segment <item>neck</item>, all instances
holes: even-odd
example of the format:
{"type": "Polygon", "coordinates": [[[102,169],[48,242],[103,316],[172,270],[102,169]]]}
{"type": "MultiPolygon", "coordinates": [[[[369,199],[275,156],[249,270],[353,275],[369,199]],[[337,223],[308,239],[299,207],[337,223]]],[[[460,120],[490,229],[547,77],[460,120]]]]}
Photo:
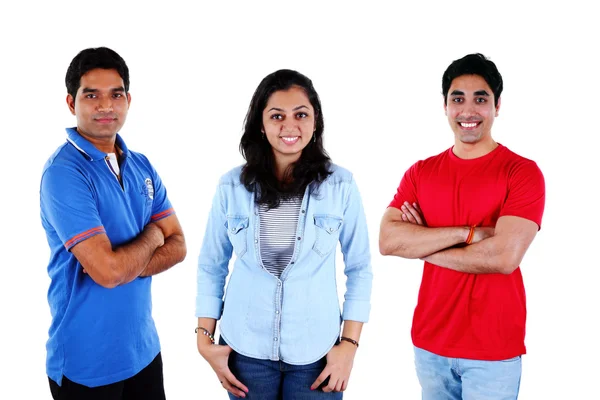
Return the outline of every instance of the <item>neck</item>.
{"type": "Polygon", "coordinates": [[[105,138],[101,138],[93,137],[85,133],[81,129],[77,128],[77,132],[83,137],[91,143],[99,150],[105,153],[116,153],[116,144],[115,146],[116,138],[116,133],[110,137],[105,138]]]}
{"type": "Polygon", "coordinates": [[[299,155],[288,155],[274,154],[275,168],[275,174],[276,178],[280,181],[284,181],[286,171],[287,171],[291,164],[295,162],[299,159],[299,155]]]}
{"type": "Polygon", "coordinates": [[[462,159],[473,159],[481,157],[489,153],[498,147],[498,143],[495,142],[492,138],[488,136],[488,138],[475,143],[464,143],[457,139],[455,140],[455,144],[452,150],[454,154],[458,157],[462,159]]]}

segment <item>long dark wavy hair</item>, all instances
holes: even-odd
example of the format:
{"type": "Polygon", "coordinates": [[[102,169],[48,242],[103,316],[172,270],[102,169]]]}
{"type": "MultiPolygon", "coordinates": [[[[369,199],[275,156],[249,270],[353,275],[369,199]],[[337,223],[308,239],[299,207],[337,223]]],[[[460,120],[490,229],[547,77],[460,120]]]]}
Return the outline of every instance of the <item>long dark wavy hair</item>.
{"type": "Polygon", "coordinates": [[[240,151],[246,161],[241,173],[241,181],[247,189],[255,194],[256,202],[271,208],[277,207],[283,198],[296,195],[302,195],[309,184],[314,183],[318,185],[324,181],[331,172],[330,167],[331,161],[323,146],[324,120],[320,101],[311,80],[297,71],[282,69],[270,74],[263,79],[254,93],[246,116],[244,132],[240,142],[240,151]],[[275,161],[272,147],[266,138],[262,136],[263,119],[263,112],[271,95],[276,91],[287,90],[294,86],[302,88],[306,94],[314,110],[316,123],[314,137],[303,150],[298,161],[290,165],[282,181],[278,180],[275,174],[275,161]]]}

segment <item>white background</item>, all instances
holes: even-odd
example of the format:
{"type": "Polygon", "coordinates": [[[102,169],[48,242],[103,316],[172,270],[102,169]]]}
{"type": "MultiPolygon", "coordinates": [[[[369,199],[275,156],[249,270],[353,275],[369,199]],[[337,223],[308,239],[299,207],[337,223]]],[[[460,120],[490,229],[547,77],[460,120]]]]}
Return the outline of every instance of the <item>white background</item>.
{"type": "Polygon", "coordinates": [[[353,171],[361,190],[369,224],[374,274],[371,321],[365,326],[346,399],[384,398],[419,399],[420,389],[415,375],[410,327],[422,270],[421,262],[379,256],[377,242],[379,221],[405,170],[416,161],[452,146],[453,137],[442,110],[441,75],[450,62],[472,52],[483,52],[497,64],[506,84],[500,114],[492,132],[497,141],[538,163],[546,177],[547,200],[543,226],[521,265],[528,297],[527,354],[524,359],[520,399],[588,399],[597,395],[599,345],[598,232],[598,172],[599,74],[597,14],[577,0],[558,5],[552,2],[406,2],[265,2],[137,2],[20,2],[4,3],[0,17],[0,109],[2,113],[1,202],[2,206],[0,304],[1,309],[0,394],[1,399],[51,399],[45,372],[45,345],[50,318],[46,297],[49,280],[46,271],[49,251],[39,218],[39,179],[44,162],[65,139],[64,128],[76,124],[65,103],[64,75],[71,59],[83,48],[108,45],[122,55],[130,67],[132,106],[122,133],[130,148],[147,154],[161,175],[184,228],[189,254],[183,263],[155,279],[153,286],[154,314],[162,345],[166,391],[169,399],[227,398],[216,377],[196,351],[194,314],[196,263],[212,195],[219,175],[243,161],[237,149],[246,111],[253,91],[263,77],[279,68],[294,68],[311,78],[322,100],[325,119],[325,146],[335,162],[353,171]]]}

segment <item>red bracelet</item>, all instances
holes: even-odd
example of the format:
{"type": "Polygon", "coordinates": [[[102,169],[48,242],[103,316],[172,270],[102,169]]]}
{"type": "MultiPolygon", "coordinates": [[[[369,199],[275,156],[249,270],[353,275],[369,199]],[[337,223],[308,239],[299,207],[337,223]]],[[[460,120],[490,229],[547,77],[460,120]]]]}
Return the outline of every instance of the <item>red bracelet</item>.
{"type": "Polygon", "coordinates": [[[470,229],[469,233],[465,242],[467,244],[471,244],[473,239],[475,227],[477,227],[474,225],[470,227],[470,229]]]}

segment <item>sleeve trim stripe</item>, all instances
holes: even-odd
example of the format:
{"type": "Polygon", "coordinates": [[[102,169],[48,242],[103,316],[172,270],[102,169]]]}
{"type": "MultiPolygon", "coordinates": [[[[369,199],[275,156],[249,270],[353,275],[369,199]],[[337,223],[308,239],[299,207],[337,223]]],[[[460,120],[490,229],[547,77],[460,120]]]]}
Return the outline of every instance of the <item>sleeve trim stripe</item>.
{"type": "Polygon", "coordinates": [[[65,243],[65,247],[68,249],[78,242],[85,238],[101,233],[105,233],[104,227],[103,226],[99,226],[94,228],[93,228],[86,231],[75,236],[65,243]]]}
{"type": "Polygon", "coordinates": [[[153,215],[151,218],[152,221],[156,221],[163,218],[168,216],[174,213],[174,209],[172,208],[170,208],[166,210],[157,214],[153,215]]]}

